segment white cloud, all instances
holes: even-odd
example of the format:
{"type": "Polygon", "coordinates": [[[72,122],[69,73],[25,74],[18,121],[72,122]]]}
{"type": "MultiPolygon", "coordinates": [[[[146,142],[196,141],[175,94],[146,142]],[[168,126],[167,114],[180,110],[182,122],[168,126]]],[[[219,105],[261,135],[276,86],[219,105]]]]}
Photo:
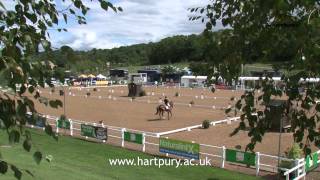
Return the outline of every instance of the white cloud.
{"type": "MultiPolygon", "coordinates": [[[[72,19],[68,21],[70,24],[67,25],[68,33],[61,33],[51,32],[51,40],[54,47],[59,47],[67,44],[75,49],[85,50],[95,48],[109,48],[140,43],[145,43],[157,41],[163,38],[170,36],[182,34],[184,35],[201,33],[203,30],[205,25],[198,21],[189,21],[188,19],[191,14],[188,10],[188,8],[203,6],[207,4],[210,0],[121,0],[113,1],[115,6],[121,6],[124,10],[123,12],[115,13],[110,10],[107,12],[101,9],[100,4],[96,1],[86,0],[83,2],[91,8],[87,15],[87,25],[79,25],[74,23],[70,23],[72,19]]],[[[63,3],[61,7],[66,6],[63,3]]]]}
{"type": "Polygon", "coordinates": [[[197,34],[202,32],[204,28],[204,24],[199,21],[189,21],[188,19],[190,15],[188,8],[196,7],[205,5],[209,1],[189,0],[163,0],[159,1],[149,0],[121,0],[113,4],[116,6],[121,6],[124,11],[119,13],[115,13],[111,11],[106,12],[101,9],[99,3],[87,3],[91,9],[88,14],[87,21],[88,25],[75,25],[68,28],[69,36],[73,37],[73,41],[71,43],[69,38],[65,43],[62,39],[55,43],[57,46],[68,45],[76,49],[109,48],[140,43],[147,43],[153,41],[158,41],[163,38],[170,36],[182,34],[186,35],[195,33],[197,34]]]}

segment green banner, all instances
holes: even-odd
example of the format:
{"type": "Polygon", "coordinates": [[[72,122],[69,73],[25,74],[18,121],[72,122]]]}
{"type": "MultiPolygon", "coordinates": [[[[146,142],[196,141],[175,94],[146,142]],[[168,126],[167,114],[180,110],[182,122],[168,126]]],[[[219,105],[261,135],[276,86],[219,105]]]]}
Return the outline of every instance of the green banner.
{"type": "Polygon", "coordinates": [[[244,152],[236,150],[228,149],[226,149],[226,161],[237,163],[245,164],[248,165],[255,166],[256,162],[255,159],[256,155],[253,153],[244,152]]]}
{"type": "Polygon", "coordinates": [[[81,134],[82,136],[93,137],[95,138],[95,130],[94,126],[89,125],[81,124],[81,134]]]}
{"type": "Polygon", "coordinates": [[[107,128],[100,127],[96,127],[91,125],[81,124],[81,135],[84,136],[85,136],[98,139],[101,140],[107,140],[107,128]]]}
{"type": "Polygon", "coordinates": [[[169,139],[164,138],[160,138],[159,141],[159,151],[162,153],[167,153],[179,156],[181,156],[194,159],[199,159],[199,157],[200,145],[198,144],[184,141],[169,139]]]}
{"type": "Polygon", "coordinates": [[[142,134],[129,132],[125,131],[127,132],[124,132],[124,140],[130,142],[136,143],[138,144],[142,144],[143,142],[143,136],[142,134]]]}
{"type": "Polygon", "coordinates": [[[318,153],[314,153],[312,154],[307,156],[306,159],[306,171],[309,171],[314,169],[318,167],[319,154],[318,153]]]}
{"type": "Polygon", "coordinates": [[[70,121],[69,120],[65,120],[59,119],[57,122],[57,127],[59,128],[66,129],[70,129],[70,121]]]}

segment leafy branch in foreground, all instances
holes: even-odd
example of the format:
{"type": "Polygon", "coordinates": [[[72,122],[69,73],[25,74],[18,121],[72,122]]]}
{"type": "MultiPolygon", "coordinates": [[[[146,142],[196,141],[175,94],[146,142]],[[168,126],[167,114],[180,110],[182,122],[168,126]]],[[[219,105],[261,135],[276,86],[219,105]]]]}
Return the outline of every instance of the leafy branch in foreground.
{"type": "MultiPolygon", "coordinates": [[[[270,76],[260,80],[261,86],[254,87],[252,91],[246,92],[242,95],[241,99],[235,103],[235,108],[241,112],[241,122],[232,135],[236,134],[239,130],[248,130],[248,136],[252,138],[246,149],[253,151],[257,142],[261,142],[265,133],[269,130],[270,120],[268,117],[269,110],[267,105],[271,100],[280,99],[285,101],[284,106],[281,110],[280,114],[284,117],[291,116],[291,129],[294,139],[304,150],[304,154],[309,154],[311,145],[320,146],[320,134],[319,119],[320,105],[316,102],[320,100],[319,83],[311,79],[320,77],[320,12],[320,5],[319,1],[285,1],[281,0],[269,1],[240,1],[212,0],[207,6],[189,9],[195,14],[190,20],[200,20],[206,23],[205,32],[211,31],[220,23],[225,27],[231,29],[227,39],[223,40],[217,44],[212,43],[212,37],[208,38],[208,47],[222,47],[233,52],[224,56],[219,56],[220,60],[215,61],[215,57],[212,53],[207,55],[207,63],[212,66],[223,63],[233,75],[239,73],[239,69],[233,69],[232,66],[240,67],[242,63],[263,62],[267,62],[273,64],[277,64],[277,70],[281,69],[284,73],[282,77],[282,85],[276,85],[270,76]],[[300,94],[298,90],[303,88],[306,89],[300,94]],[[262,94],[257,93],[260,90],[262,94]]],[[[218,68],[218,72],[224,76],[218,68]]],[[[226,77],[227,80],[231,78],[226,77]]]]}
{"type": "MultiPolygon", "coordinates": [[[[62,102],[58,100],[43,100],[43,98],[37,89],[40,87],[44,88],[46,83],[52,88],[51,78],[59,78],[60,82],[64,82],[64,76],[60,69],[53,66],[51,62],[47,60],[43,61],[34,60],[32,57],[42,51],[51,52],[50,34],[47,32],[51,29],[55,29],[60,32],[68,31],[59,24],[62,18],[66,24],[69,18],[75,19],[78,24],[86,24],[85,14],[91,9],[84,4],[82,0],[68,0],[56,1],[40,0],[36,1],[32,0],[16,0],[13,7],[8,8],[4,2],[0,2],[0,74],[4,76],[5,82],[1,82],[11,93],[0,92],[0,120],[1,130],[6,131],[10,143],[16,143],[20,142],[21,137],[24,136],[23,147],[26,151],[30,151],[34,140],[31,138],[31,134],[25,128],[27,120],[27,112],[30,112],[33,116],[36,112],[33,99],[50,106],[54,108],[58,108],[62,106],[62,102]],[[58,10],[57,2],[69,4],[66,9],[58,10]]],[[[6,173],[9,166],[17,179],[21,178],[22,172],[15,166],[6,162],[1,156],[0,163],[0,173],[6,173]]],[[[109,8],[115,12],[122,11],[122,7],[116,7],[110,2],[103,0],[95,1],[100,3],[101,8],[107,11],[109,8]]],[[[45,132],[56,139],[57,137],[50,125],[45,123],[45,132]]],[[[37,151],[33,155],[35,162],[39,164],[43,158],[41,152],[37,151]]]]}

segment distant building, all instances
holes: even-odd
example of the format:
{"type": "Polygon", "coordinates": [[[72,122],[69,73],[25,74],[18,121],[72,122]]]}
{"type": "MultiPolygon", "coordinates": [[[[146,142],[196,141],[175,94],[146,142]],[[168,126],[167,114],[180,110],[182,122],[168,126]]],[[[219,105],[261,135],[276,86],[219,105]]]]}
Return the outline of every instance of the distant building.
{"type": "Polygon", "coordinates": [[[143,84],[147,83],[147,74],[145,73],[133,73],[129,74],[129,81],[136,84],[143,84]]]}
{"type": "Polygon", "coordinates": [[[181,73],[173,73],[169,74],[163,74],[162,78],[162,82],[169,83],[174,83],[174,84],[182,82],[181,81],[181,77],[184,75],[181,73]]]}
{"type": "Polygon", "coordinates": [[[159,82],[161,78],[160,71],[158,70],[138,70],[138,73],[146,73],[147,75],[147,82],[155,82],[155,81],[159,82]]]}
{"type": "Polygon", "coordinates": [[[280,73],[282,72],[270,70],[265,70],[263,71],[250,71],[251,76],[256,77],[263,77],[267,76],[276,77],[281,77],[282,74],[280,73]]]}
{"type": "Polygon", "coordinates": [[[204,87],[207,81],[207,76],[182,76],[181,79],[181,86],[184,87],[204,87]]]}
{"type": "Polygon", "coordinates": [[[123,79],[128,79],[128,70],[122,69],[110,69],[109,72],[109,74],[111,78],[116,80],[123,79]]]}

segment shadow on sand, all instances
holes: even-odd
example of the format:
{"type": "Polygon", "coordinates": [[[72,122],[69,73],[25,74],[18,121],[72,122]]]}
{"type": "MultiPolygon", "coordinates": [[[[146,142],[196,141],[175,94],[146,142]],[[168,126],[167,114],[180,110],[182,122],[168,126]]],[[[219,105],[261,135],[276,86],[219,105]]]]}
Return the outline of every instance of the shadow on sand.
{"type": "Polygon", "coordinates": [[[167,118],[159,119],[161,118],[157,118],[153,119],[149,119],[146,121],[158,121],[169,120],[167,118]]]}

